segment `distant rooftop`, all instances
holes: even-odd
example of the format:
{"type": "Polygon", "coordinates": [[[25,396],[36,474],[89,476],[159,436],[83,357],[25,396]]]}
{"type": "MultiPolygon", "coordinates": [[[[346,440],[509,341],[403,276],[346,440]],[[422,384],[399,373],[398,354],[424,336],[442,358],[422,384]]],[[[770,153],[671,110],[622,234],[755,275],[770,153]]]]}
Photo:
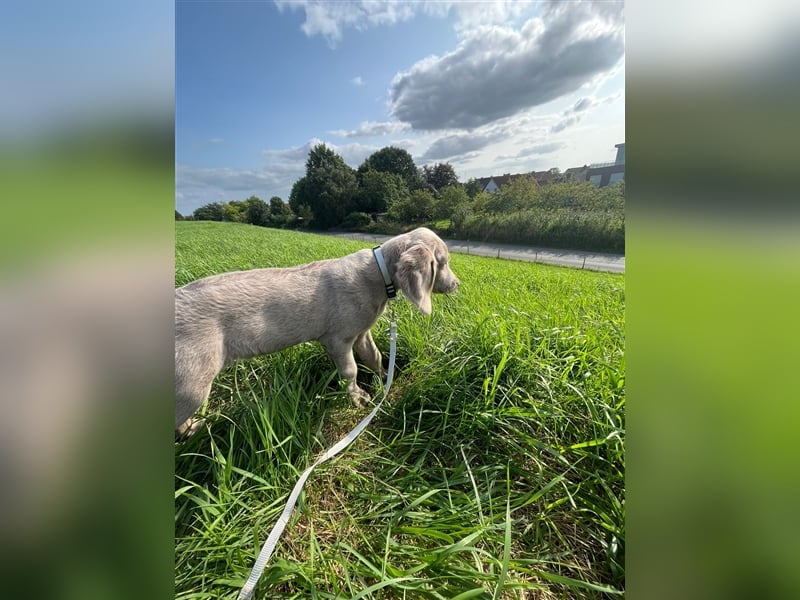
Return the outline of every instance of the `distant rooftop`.
{"type": "MultiPolygon", "coordinates": [[[[564,176],[574,178],[580,181],[586,180],[588,169],[599,169],[617,166],[619,167],[619,172],[624,173],[625,167],[625,142],[615,144],[616,151],[616,160],[594,163],[580,167],[572,167],[561,173],[552,170],[514,174],[505,174],[497,176],[484,177],[476,179],[484,190],[493,179],[494,181],[493,190],[498,189],[503,186],[520,177],[533,177],[540,185],[548,183],[552,180],[561,180],[564,176]]],[[[617,169],[611,172],[616,175],[617,169]]]]}

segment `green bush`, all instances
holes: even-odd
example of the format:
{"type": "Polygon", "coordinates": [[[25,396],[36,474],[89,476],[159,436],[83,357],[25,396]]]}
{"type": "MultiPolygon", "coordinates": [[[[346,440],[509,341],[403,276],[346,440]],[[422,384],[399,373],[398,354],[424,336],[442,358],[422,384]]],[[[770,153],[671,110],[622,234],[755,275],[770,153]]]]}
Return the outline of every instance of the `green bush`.
{"type": "Polygon", "coordinates": [[[506,214],[473,214],[466,218],[456,233],[460,237],[467,239],[510,243],[557,248],[568,248],[612,252],[624,252],[625,244],[624,216],[621,212],[603,211],[579,211],[563,208],[552,210],[535,210],[518,211],[506,214]]]}
{"type": "Polygon", "coordinates": [[[359,229],[369,226],[372,220],[369,214],[362,212],[351,212],[346,216],[341,225],[342,228],[347,229],[359,229]]]}

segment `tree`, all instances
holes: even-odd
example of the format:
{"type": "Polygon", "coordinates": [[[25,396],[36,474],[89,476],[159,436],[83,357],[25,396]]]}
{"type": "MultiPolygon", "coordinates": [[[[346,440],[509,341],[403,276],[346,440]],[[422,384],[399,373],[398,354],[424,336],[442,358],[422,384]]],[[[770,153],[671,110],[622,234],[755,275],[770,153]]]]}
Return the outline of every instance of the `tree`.
{"type": "Polygon", "coordinates": [[[244,201],[234,201],[236,200],[227,202],[223,205],[224,219],[222,220],[233,222],[245,222],[245,214],[246,207],[244,201]]]}
{"type": "Polygon", "coordinates": [[[269,206],[262,200],[255,196],[250,196],[244,203],[244,211],[245,222],[259,226],[266,226],[269,224],[270,210],[269,206]]]}
{"type": "Polygon", "coordinates": [[[270,226],[280,228],[285,227],[292,221],[294,216],[291,207],[287,204],[278,196],[273,196],[270,200],[269,209],[270,207],[269,224],[270,226]]]}
{"type": "Polygon", "coordinates": [[[471,212],[482,215],[488,214],[487,206],[494,194],[483,191],[471,198],[470,203],[470,208],[471,212]]]}
{"type": "Polygon", "coordinates": [[[538,206],[551,209],[563,207],[591,210],[610,208],[614,203],[609,204],[604,200],[608,197],[606,192],[611,186],[598,188],[589,182],[581,182],[569,181],[564,183],[553,183],[540,187],[538,206]]]}
{"type": "Polygon", "coordinates": [[[333,227],[341,223],[346,215],[353,211],[355,204],[355,199],[358,189],[355,171],[347,165],[341,157],[324,144],[319,144],[310,150],[306,165],[306,176],[295,182],[290,195],[290,206],[295,213],[300,215],[300,207],[305,205],[313,215],[309,225],[316,229],[325,229],[333,227]]]}
{"type": "Polygon", "coordinates": [[[381,172],[397,174],[403,178],[409,191],[417,190],[424,185],[424,181],[421,176],[410,154],[405,150],[401,148],[392,146],[387,146],[370,155],[359,168],[358,172],[361,179],[370,169],[381,172]]]}
{"type": "Polygon", "coordinates": [[[434,199],[431,193],[425,190],[418,189],[412,192],[408,198],[394,203],[389,209],[388,214],[393,220],[405,223],[418,223],[430,219],[432,215],[434,199]]]}
{"type": "Polygon", "coordinates": [[[184,218],[183,216],[176,208],[175,213],[175,219],[176,221],[180,221],[184,220],[184,218]]]}
{"type": "Polygon", "coordinates": [[[549,185],[550,184],[567,182],[567,175],[561,172],[560,168],[556,167],[552,167],[547,171],[551,176],[548,181],[549,185]]]}
{"type": "Polygon", "coordinates": [[[473,199],[476,196],[482,192],[484,187],[479,180],[475,178],[471,178],[465,185],[464,183],[464,188],[469,198],[473,199]]]}
{"type": "Polygon", "coordinates": [[[270,198],[269,206],[270,206],[270,214],[281,214],[286,215],[291,214],[291,208],[278,196],[274,196],[270,198]]]}
{"type": "Polygon", "coordinates": [[[526,176],[513,179],[510,183],[503,186],[499,191],[494,194],[496,201],[493,211],[497,213],[508,212],[532,207],[538,203],[540,188],[536,180],[533,176],[526,176]]]}
{"type": "Polygon", "coordinates": [[[304,176],[297,180],[292,187],[289,198],[289,206],[298,219],[300,226],[304,227],[308,227],[313,218],[313,213],[309,205],[305,203],[305,199],[308,193],[307,186],[308,179],[304,176]]]}
{"type": "Polygon", "coordinates": [[[458,178],[452,166],[448,163],[436,163],[433,167],[423,166],[422,171],[423,177],[427,184],[433,187],[437,192],[449,186],[459,185],[458,178]]]}
{"type": "Polygon", "coordinates": [[[394,203],[408,198],[409,192],[405,182],[402,177],[396,174],[381,172],[370,169],[363,174],[356,203],[359,211],[370,213],[384,213],[394,203]]]}
{"type": "Polygon", "coordinates": [[[219,221],[223,221],[225,214],[223,204],[216,202],[214,203],[210,203],[200,207],[193,212],[193,215],[196,220],[219,221]]]}
{"type": "Polygon", "coordinates": [[[310,207],[305,204],[300,204],[296,213],[298,221],[302,227],[307,227],[313,220],[314,216],[312,211],[310,207]]]}
{"type": "Polygon", "coordinates": [[[469,199],[464,189],[461,185],[451,185],[440,190],[439,198],[434,201],[433,210],[433,218],[442,219],[452,218],[459,206],[468,204],[469,199]]]}

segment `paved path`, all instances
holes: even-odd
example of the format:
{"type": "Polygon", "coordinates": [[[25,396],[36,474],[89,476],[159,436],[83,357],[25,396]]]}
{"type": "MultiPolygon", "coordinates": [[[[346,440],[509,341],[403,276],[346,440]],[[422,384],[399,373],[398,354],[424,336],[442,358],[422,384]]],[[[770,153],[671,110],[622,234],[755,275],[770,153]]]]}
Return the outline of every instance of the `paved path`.
{"type": "MultiPolygon", "coordinates": [[[[449,249],[453,252],[482,256],[526,261],[598,271],[603,271],[617,273],[625,273],[625,256],[616,254],[554,249],[488,242],[482,242],[464,241],[445,239],[449,249]]],[[[386,235],[359,233],[332,233],[328,235],[376,243],[381,243],[393,237],[386,235]]]]}

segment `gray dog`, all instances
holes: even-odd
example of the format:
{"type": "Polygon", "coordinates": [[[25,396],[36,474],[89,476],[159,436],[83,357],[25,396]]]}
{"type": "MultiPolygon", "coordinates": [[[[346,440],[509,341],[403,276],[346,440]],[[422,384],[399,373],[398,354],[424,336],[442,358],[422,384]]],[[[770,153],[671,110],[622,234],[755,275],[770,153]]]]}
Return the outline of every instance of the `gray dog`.
{"type": "Polygon", "coordinates": [[[175,428],[178,434],[192,432],[194,422],[193,415],[207,399],[213,380],[222,368],[236,360],[275,352],[303,342],[316,340],[326,349],[342,378],[348,381],[347,390],[353,402],[360,407],[369,397],[356,383],[357,367],[353,354],[353,348],[366,366],[383,377],[381,355],[369,331],[384,311],[389,298],[394,296],[396,286],[425,315],[431,314],[431,293],[452,293],[461,284],[449,267],[449,253],[444,241],[425,227],[395,237],[373,250],[362,250],[341,258],[319,261],[291,268],[270,268],[224,273],[195,281],[176,290],[175,309],[175,370],[176,392],[175,428]]]}

